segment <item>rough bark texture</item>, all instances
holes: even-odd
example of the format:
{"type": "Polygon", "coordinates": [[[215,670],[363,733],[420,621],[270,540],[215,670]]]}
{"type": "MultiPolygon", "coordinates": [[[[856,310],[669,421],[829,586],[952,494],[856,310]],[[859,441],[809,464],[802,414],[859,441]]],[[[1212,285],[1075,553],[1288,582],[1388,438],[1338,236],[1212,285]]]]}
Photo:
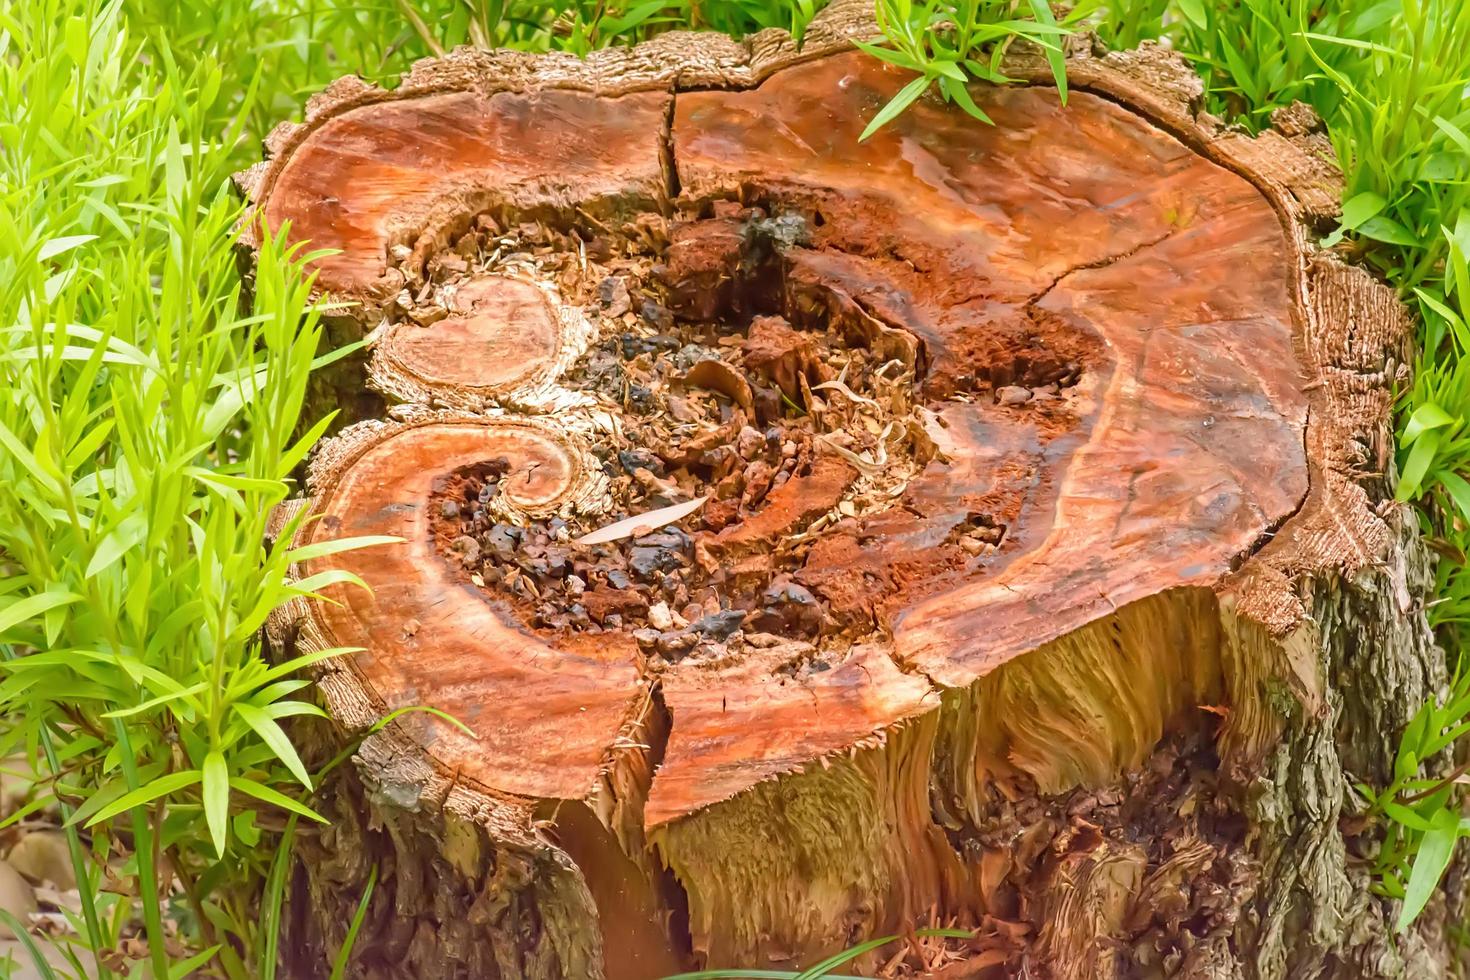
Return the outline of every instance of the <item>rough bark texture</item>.
{"type": "MultiPolygon", "coordinates": [[[[324,445],[309,473],[307,537],[396,533],[404,544],[331,557],[375,587],[289,610],[271,625],[281,645],[363,647],[323,669],[319,685],[343,736],[412,704],[448,710],[468,731],[413,713],[367,738],[322,804],[332,823],[304,845],[292,934],[302,976],[339,940],[372,865],[383,872],[355,965],[364,977],[650,978],[686,967],[798,965],[867,937],[934,923],[975,927],[973,943],[912,942],[857,964],[889,975],[994,976],[1418,977],[1455,970],[1441,901],[1412,934],[1391,940],[1392,907],[1369,894],[1350,782],[1384,778],[1398,730],[1446,678],[1421,610],[1426,564],[1409,514],[1391,504],[1390,392],[1409,334],[1393,292],[1311,244],[1337,206],[1336,170],[1310,114],[1295,110],[1252,139],[1196,113],[1197,78],[1164,50],[1070,53],[1071,102],[1061,107],[1044,62],[1013,55],[1006,70],[1029,84],[973,90],[997,127],[925,99],[867,144],[855,138],[905,77],[847,48],[873,31],[863,3],[837,3],[816,21],[799,53],[779,31],[745,41],[682,33],[587,59],[464,51],[418,65],[393,93],[344,78],[269,138],[270,160],[240,177],[258,220],[338,252],[318,262],[319,282],[374,339],[364,382],[394,406],[324,445]],[[707,493],[685,572],[709,616],[677,631],[622,574],[617,543],[553,559],[559,539],[673,491],[707,493]],[[648,443],[649,420],[589,382],[604,347],[611,343],[717,408],[713,433],[648,443]],[[533,566],[576,584],[578,619],[546,612],[546,577],[502,576],[481,548],[521,546],[544,528],[533,566]],[[708,325],[712,355],[691,366],[628,347],[660,344],[675,321],[708,325]],[[628,337],[628,281],[661,331],[628,337]],[[707,486],[674,488],[646,466],[630,498],[637,454],[707,486]],[[779,483],[764,472],[763,425],[781,434],[779,483]],[[459,522],[463,502],[496,526],[479,538],[459,522]]],[[[689,537],[643,530],[633,559],[661,563],[689,537]]]]}

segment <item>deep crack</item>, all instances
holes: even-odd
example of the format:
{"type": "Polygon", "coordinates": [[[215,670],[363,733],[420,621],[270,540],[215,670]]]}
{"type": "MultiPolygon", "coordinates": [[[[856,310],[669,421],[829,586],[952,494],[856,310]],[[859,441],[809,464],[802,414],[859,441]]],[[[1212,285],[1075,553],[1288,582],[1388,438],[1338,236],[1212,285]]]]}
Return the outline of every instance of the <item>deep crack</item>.
{"type": "Polygon", "coordinates": [[[1079,272],[1094,269],[1100,269],[1130,258],[1145,250],[1156,246],[1172,237],[1182,229],[1171,226],[1169,230],[1151,240],[1137,244],[1122,252],[1072,266],[1056,276],[1046,287],[1027,298],[1022,305],[1026,307],[1035,306],[1043,300],[1065,279],[1079,272]]]}

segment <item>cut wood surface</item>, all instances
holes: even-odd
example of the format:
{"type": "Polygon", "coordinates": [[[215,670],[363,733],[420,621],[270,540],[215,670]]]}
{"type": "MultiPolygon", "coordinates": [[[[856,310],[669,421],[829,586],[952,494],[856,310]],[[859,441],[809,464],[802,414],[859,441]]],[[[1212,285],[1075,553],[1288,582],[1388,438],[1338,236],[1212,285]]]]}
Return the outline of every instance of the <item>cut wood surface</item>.
{"type": "Polygon", "coordinates": [[[478,390],[488,394],[511,389],[553,368],[563,341],[558,317],[543,291],[532,284],[505,276],[487,276],[471,280],[456,290],[442,318],[421,324],[410,321],[391,324],[378,344],[379,357],[428,388],[447,387],[478,390]]]}
{"type": "MultiPolygon", "coordinates": [[[[864,143],[857,135],[909,76],[845,46],[872,26],[838,3],[798,53],[777,33],[748,44],[681,36],[583,61],[464,51],[421,66],[392,94],[344,80],[272,138],[273,160],[242,178],[263,223],[335,253],[316,262],[317,281],[376,342],[365,380],[396,403],[390,418],[350,427],[317,454],[310,477],[311,539],[388,533],[405,543],[334,555],[301,569],[346,568],[372,585],[302,609],[276,632],[300,645],[362,647],[322,681],[333,714],[349,729],[415,704],[450,712],[471,734],[424,714],[406,715],[359,757],[375,799],[477,828],[478,850],[445,843],[448,866],[501,903],[477,923],[498,936],[490,954],[435,951],[404,938],[395,954],[450,975],[647,977],[688,965],[801,964],[868,936],[927,923],[989,924],[972,962],[1005,971],[1033,961],[1066,976],[1129,975],[1115,939],[1176,943],[1186,915],[1158,896],[1173,887],[1199,940],[1226,944],[1255,886],[1234,862],[1244,836],[1227,788],[1185,808],[1170,767],[1243,783],[1283,734],[1282,696],[1318,712],[1323,701],[1299,579],[1355,574],[1391,537],[1355,476],[1389,412],[1384,360],[1401,342],[1402,320],[1386,291],[1305,244],[1335,198],[1319,136],[1222,134],[1187,105],[1193,78],[1163,52],[1073,59],[1068,104],[1045,83],[972,89],[993,127],[927,97],[864,143]],[[1109,785],[1146,763],[1154,768],[1147,833],[1094,812],[1109,785]],[[598,527],[707,495],[710,501],[670,527],[591,545],[572,540],[598,527]],[[1017,807],[1048,799],[1083,821],[1022,843],[1017,807]],[[533,856],[519,880],[504,869],[510,853],[533,856]]],[[[1045,65],[1015,57],[1012,74],[1041,82],[1045,65]]]]}

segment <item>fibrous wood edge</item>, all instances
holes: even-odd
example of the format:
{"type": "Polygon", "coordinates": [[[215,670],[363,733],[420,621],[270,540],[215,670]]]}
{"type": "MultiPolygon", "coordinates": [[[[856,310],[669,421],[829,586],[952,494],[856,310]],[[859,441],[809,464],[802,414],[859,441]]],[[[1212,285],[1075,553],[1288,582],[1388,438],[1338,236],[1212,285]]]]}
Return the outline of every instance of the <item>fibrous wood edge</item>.
{"type": "MultiPolygon", "coordinates": [[[[316,808],[330,818],[326,831],[306,835],[299,848],[304,860],[336,865],[327,880],[364,883],[374,862],[395,849],[373,844],[370,837],[386,832],[397,846],[395,865],[378,871],[412,896],[426,891],[413,855],[412,834],[427,834],[442,845],[452,869],[465,868],[465,891],[486,864],[497,868],[522,867],[521,875],[502,873],[484,887],[483,904],[502,907],[523,892],[546,889],[548,902],[529,900],[551,920],[549,955],[570,970],[566,975],[602,975],[601,938],[586,925],[597,920],[596,907],[580,876],[572,872],[570,858],[536,836],[534,802],[464,784],[435,765],[403,727],[393,723],[374,731],[384,714],[345,658],[327,659],[312,669],[318,692],[336,726],[349,738],[362,738],[353,755],[351,768],[324,785],[316,808]]],[[[495,930],[495,916],[479,916],[472,905],[460,921],[469,928],[463,943],[453,937],[454,916],[442,917],[452,933],[436,935],[428,945],[409,937],[402,945],[406,964],[460,962],[486,976],[506,956],[521,956],[521,952],[486,949],[484,935],[513,935],[513,929],[495,930]]],[[[306,652],[327,647],[307,601],[297,598],[274,611],[265,629],[274,649],[306,652]]],[[[323,922],[325,943],[310,929],[298,939],[300,963],[307,976],[321,968],[311,949],[341,942],[345,936],[345,924],[323,922]]],[[[273,515],[272,536],[312,503],[309,497],[280,504],[273,515]]],[[[312,904],[325,909],[344,900],[342,894],[312,894],[312,904]]],[[[320,877],[309,874],[297,891],[323,892],[320,877]]],[[[425,912],[408,896],[395,902],[395,910],[425,912]]],[[[432,858],[420,854],[418,861],[427,865],[432,858]]]]}
{"type": "MultiPolygon", "coordinates": [[[[1393,502],[1393,391],[1412,359],[1412,321],[1393,290],[1367,272],[1316,248],[1312,235],[1338,214],[1342,180],[1320,120],[1301,104],[1273,116],[1274,127],[1253,138],[1227,130],[1197,109],[1201,83],[1181,58],[1153,45],[1069,62],[1069,80],[1138,109],[1208,157],[1250,179],[1273,204],[1298,249],[1302,362],[1317,372],[1306,436],[1311,488],[1301,508],[1221,589],[1222,614],[1239,638],[1266,656],[1228,658],[1227,663],[1256,665],[1235,683],[1256,688],[1259,696],[1235,702],[1262,715],[1227,729],[1253,828],[1253,850],[1261,861],[1261,881],[1235,946],[1253,951],[1251,960],[1237,963],[1222,954],[1217,975],[1399,977],[1446,975],[1457,961],[1442,945],[1443,919],[1461,906],[1462,896],[1436,900],[1419,931],[1393,938],[1390,909],[1372,895],[1367,867],[1350,856],[1340,821],[1362,810],[1352,780],[1381,784],[1391,777],[1397,737],[1424,701],[1445,696],[1446,662],[1427,626],[1422,604],[1434,581],[1412,510],[1393,502]]],[[[1044,78],[1044,66],[1034,64],[1027,77],[1044,78]]]]}
{"type": "MultiPolygon", "coordinates": [[[[1256,139],[1225,131],[1195,110],[1199,81],[1183,62],[1160,48],[1096,56],[1074,50],[1068,67],[1073,86],[1104,95],[1143,114],[1215,162],[1247,177],[1277,209],[1300,261],[1296,270],[1302,363],[1315,372],[1307,433],[1310,491],[1300,510],[1220,590],[1222,630],[1237,651],[1228,661],[1241,671],[1231,681],[1260,695],[1238,701],[1257,713],[1231,718],[1224,739],[1241,779],[1258,783],[1286,757],[1314,767],[1339,760],[1332,722],[1359,700],[1338,693],[1345,654],[1321,617],[1332,603],[1349,619],[1376,589],[1363,584],[1399,567],[1392,613],[1401,621],[1388,628],[1359,624],[1357,629],[1374,636],[1386,664],[1399,666],[1414,681],[1390,699],[1401,705],[1442,685],[1443,671],[1432,666],[1436,655],[1402,583],[1417,573],[1403,571],[1416,558],[1406,516],[1384,508],[1386,482],[1377,477],[1391,467],[1390,387],[1407,353],[1408,319],[1390,291],[1364,272],[1313,250],[1310,231],[1332,216],[1337,198],[1337,174],[1322,156],[1323,139],[1298,117],[1256,139]]],[[[631,50],[610,52],[586,62],[505,52],[462,52],[420,65],[390,94],[344,79],[310,104],[305,126],[280,129],[271,137],[274,161],[241,180],[255,201],[265,200],[273,170],[314,127],[335,114],[385,98],[405,98],[445,90],[517,91],[559,87],[609,94],[671,87],[680,89],[753,86],[781,67],[844,47],[849,37],[873,34],[864,4],[840,4],[816,24],[800,54],[767,31],[744,45],[707,35],[671,35],[631,50]]],[[[1336,848],[1322,877],[1300,872],[1297,886],[1275,882],[1265,890],[1298,888],[1341,916],[1382,917],[1364,908],[1364,899],[1342,886],[1348,879],[1335,808],[1306,802],[1289,789],[1270,809],[1261,808],[1262,826],[1279,828],[1279,861],[1290,857],[1284,844],[1301,833],[1304,818],[1327,849],[1336,848]]],[[[527,803],[454,784],[443,795],[445,814],[471,814],[483,826],[492,810],[500,815],[492,835],[557,861],[556,849],[535,836],[527,803]]],[[[1290,951],[1278,903],[1265,901],[1260,948],[1276,950],[1256,966],[1259,976],[1283,976],[1293,966],[1336,949],[1346,938],[1325,924],[1312,930],[1315,949],[1290,951]]],[[[350,727],[375,719],[361,697],[331,679],[322,685],[334,715],[350,727]]],[[[410,741],[367,751],[376,768],[387,761],[416,755],[408,785],[440,785],[410,741]]],[[[1016,77],[1045,83],[1049,67],[1023,55],[1010,58],[1007,71],[1016,77]]],[[[1346,783],[1326,777],[1320,795],[1345,806],[1346,783]]],[[[1357,763],[1381,768],[1383,746],[1367,747],[1357,763]]],[[[327,481],[333,454],[318,462],[316,482],[327,481]]],[[[1356,708],[1393,722],[1395,713],[1356,708]]],[[[1390,963],[1373,963],[1372,969],[1393,976],[1390,963]]],[[[388,761],[386,771],[401,772],[405,763],[388,761]]],[[[1291,782],[1284,775],[1271,783],[1278,788],[1291,782]]]]}

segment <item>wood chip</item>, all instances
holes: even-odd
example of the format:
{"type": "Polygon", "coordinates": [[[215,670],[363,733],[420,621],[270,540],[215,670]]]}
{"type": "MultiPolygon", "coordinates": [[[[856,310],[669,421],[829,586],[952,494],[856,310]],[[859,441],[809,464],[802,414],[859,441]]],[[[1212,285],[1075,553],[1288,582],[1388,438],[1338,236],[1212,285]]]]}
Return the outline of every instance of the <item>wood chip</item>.
{"type": "Polygon", "coordinates": [[[683,380],[686,385],[710,389],[725,395],[738,405],[749,417],[754,417],[753,394],[748,380],[728,363],[714,359],[706,359],[698,362],[685,374],[683,380]]]}
{"type": "Polygon", "coordinates": [[[701,508],[709,500],[708,495],[620,520],[575,539],[571,543],[585,546],[612,542],[649,533],[692,514],[701,508]]]}

